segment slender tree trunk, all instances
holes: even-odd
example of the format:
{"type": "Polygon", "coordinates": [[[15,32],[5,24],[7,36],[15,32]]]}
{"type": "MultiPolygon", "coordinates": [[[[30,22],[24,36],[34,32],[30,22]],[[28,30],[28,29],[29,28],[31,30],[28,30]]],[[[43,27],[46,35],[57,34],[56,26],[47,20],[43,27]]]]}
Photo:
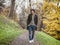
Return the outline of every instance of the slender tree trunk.
{"type": "Polygon", "coordinates": [[[14,10],[15,4],[15,0],[11,0],[11,4],[10,11],[9,18],[13,19],[14,17],[14,10]]]}
{"type": "Polygon", "coordinates": [[[31,0],[29,0],[29,6],[31,10],[31,0]]]}
{"type": "Polygon", "coordinates": [[[21,26],[21,27],[25,29],[26,25],[26,21],[25,12],[25,3],[24,5],[25,1],[26,0],[23,0],[21,6],[22,4],[21,10],[22,8],[22,11],[20,15],[20,19],[19,23],[21,26]]]}

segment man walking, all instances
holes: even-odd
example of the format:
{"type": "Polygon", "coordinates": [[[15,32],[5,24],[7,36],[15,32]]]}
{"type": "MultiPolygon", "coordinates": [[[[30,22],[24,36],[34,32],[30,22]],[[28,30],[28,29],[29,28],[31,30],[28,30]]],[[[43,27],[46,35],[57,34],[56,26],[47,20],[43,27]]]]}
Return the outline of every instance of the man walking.
{"type": "Polygon", "coordinates": [[[29,43],[35,42],[34,41],[34,36],[35,30],[37,30],[38,16],[36,14],[34,9],[31,9],[31,14],[29,14],[27,21],[27,28],[29,32],[29,43]]]}

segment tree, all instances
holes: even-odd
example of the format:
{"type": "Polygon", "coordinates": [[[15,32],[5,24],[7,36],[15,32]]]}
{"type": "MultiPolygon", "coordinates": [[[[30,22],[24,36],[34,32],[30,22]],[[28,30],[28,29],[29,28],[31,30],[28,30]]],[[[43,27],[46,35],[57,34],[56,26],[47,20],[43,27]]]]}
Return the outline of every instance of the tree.
{"type": "Polygon", "coordinates": [[[9,16],[12,20],[14,17],[14,10],[15,4],[15,0],[11,0],[11,3],[10,12],[9,16]]]}
{"type": "Polygon", "coordinates": [[[4,0],[0,0],[0,14],[3,9],[2,8],[4,7],[3,2],[4,4],[4,0]]]}
{"type": "Polygon", "coordinates": [[[29,5],[31,10],[31,0],[29,0],[29,5]]]}
{"type": "Polygon", "coordinates": [[[60,8],[57,6],[56,6],[54,2],[45,2],[42,8],[43,8],[43,14],[44,12],[43,19],[43,24],[45,25],[44,29],[44,33],[45,32],[57,39],[60,39],[60,8]],[[58,8],[57,9],[57,7],[58,7],[58,8]]]}
{"type": "Polygon", "coordinates": [[[21,28],[25,28],[26,24],[25,13],[25,3],[24,5],[25,1],[26,0],[23,0],[21,4],[23,6],[21,7],[22,11],[20,17],[20,25],[23,27],[21,28]]]}

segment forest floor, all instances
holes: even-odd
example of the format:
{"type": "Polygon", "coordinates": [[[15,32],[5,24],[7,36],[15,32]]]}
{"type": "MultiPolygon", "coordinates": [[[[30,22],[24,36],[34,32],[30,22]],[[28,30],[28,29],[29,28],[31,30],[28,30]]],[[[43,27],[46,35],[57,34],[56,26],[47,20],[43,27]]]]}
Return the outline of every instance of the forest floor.
{"type": "Polygon", "coordinates": [[[28,32],[27,30],[26,33],[25,31],[22,35],[18,36],[15,40],[14,39],[10,45],[43,45],[41,43],[37,41],[36,36],[36,35],[38,32],[36,30],[35,34],[34,43],[29,43],[28,32]]]}

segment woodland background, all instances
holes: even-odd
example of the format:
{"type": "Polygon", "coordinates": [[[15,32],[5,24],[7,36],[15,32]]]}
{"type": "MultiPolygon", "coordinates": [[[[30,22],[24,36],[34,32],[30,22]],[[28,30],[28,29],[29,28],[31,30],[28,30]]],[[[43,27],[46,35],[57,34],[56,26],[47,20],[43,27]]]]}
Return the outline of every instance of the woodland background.
{"type": "Polygon", "coordinates": [[[19,24],[22,28],[26,29],[26,23],[28,15],[30,12],[31,7],[32,8],[36,10],[36,14],[38,15],[38,21],[39,19],[38,23],[38,27],[37,25],[38,29],[36,30],[41,31],[42,31],[52,36],[57,39],[60,39],[60,0],[0,0],[0,15],[7,17],[9,19],[13,20],[19,24]]]}

